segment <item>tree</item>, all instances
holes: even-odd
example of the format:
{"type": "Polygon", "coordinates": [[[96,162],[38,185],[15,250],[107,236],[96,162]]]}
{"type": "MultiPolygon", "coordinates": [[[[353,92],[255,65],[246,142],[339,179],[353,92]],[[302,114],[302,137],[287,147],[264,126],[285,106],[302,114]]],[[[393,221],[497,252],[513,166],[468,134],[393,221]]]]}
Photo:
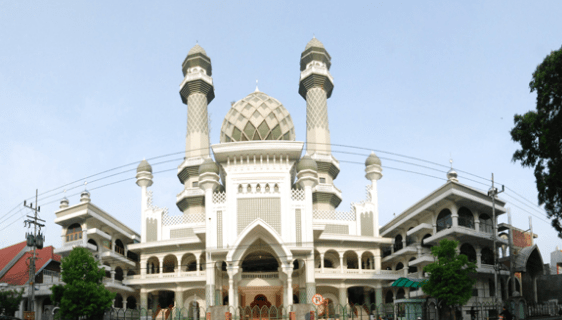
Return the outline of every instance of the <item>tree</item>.
{"type": "Polygon", "coordinates": [[[5,290],[0,290],[0,314],[5,314],[10,316],[14,316],[15,312],[19,310],[20,305],[24,289],[19,290],[15,289],[9,289],[5,290]]]}
{"type": "Polygon", "coordinates": [[[512,140],[519,143],[522,148],[515,151],[512,158],[513,162],[520,161],[523,167],[534,167],[539,205],[544,205],[548,216],[552,221],[552,225],[558,233],[558,237],[562,237],[562,115],[560,111],[562,107],[562,47],[557,51],[552,51],[536,69],[533,73],[529,91],[537,93],[536,104],[536,109],[521,115],[515,114],[514,119],[514,128],[510,131],[512,140]]]}
{"type": "Polygon", "coordinates": [[[422,286],[422,290],[427,294],[434,297],[444,304],[449,307],[466,304],[472,295],[472,289],[476,281],[473,275],[476,273],[476,265],[468,260],[468,256],[461,254],[457,254],[458,242],[445,239],[440,241],[438,246],[432,247],[431,252],[438,260],[424,267],[423,270],[429,274],[429,280],[422,286]]]}
{"type": "Polygon", "coordinates": [[[87,318],[98,317],[102,315],[106,309],[110,307],[115,296],[115,294],[107,290],[102,283],[105,273],[104,271],[86,248],[76,247],[71,252],[68,257],[62,259],[61,265],[62,271],[62,281],[66,284],[53,286],[52,291],[51,300],[55,303],[59,305],[60,309],[57,315],[62,319],[76,319],[84,316],[87,318]]]}

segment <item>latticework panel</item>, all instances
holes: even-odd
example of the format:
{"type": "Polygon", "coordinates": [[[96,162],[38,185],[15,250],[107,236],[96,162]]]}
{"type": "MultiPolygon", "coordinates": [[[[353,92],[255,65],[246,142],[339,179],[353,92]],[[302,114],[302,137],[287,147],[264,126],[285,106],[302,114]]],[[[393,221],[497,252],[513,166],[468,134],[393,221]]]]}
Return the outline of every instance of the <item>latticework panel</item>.
{"type": "Polygon", "coordinates": [[[372,201],[371,192],[372,187],[371,185],[367,185],[366,188],[366,201],[372,201]]]}
{"type": "Polygon", "coordinates": [[[238,199],[238,221],[237,230],[239,234],[250,224],[257,219],[261,219],[265,222],[280,234],[281,234],[281,213],[280,198],[249,198],[247,199],[238,199]]]}
{"type": "Polygon", "coordinates": [[[349,226],[345,225],[326,224],[325,227],[324,233],[335,234],[344,234],[348,235],[349,233],[349,226]]]}
{"type": "Polygon", "coordinates": [[[195,236],[194,232],[192,228],[182,228],[180,229],[174,229],[170,230],[170,239],[184,238],[189,237],[195,236]]]}
{"type": "Polygon", "coordinates": [[[373,221],[373,214],[372,212],[369,212],[365,213],[361,213],[361,235],[364,236],[374,236],[373,221]]]}
{"type": "Polygon", "coordinates": [[[356,214],[355,210],[352,210],[348,212],[330,211],[314,210],[313,213],[313,219],[329,220],[350,221],[355,221],[356,219],[356,214]]]}
{"type": "Polygon", "coordinates": [[[216,204],[221,204],[226,202],[226,192],[222,191],[224,192],[214,192],[213,195],[213,203],[216,204]]]}
{"type": "Polygon", "coordinates": [[[178,225],[182,224],[199,223],[204,223],[205,219],[205,214],[204,212],[198,213],[192,213],[175,216],[168,216],[167,212],[165,212],[162,217],[162,222],[164,226],[178,225]]]}
{"type": "Polygon", "coordinates": [[[304,201],[305,199],[305,194],[303,189],[292,189],[291,192],[291,199],[294,201],[304,201]]]}

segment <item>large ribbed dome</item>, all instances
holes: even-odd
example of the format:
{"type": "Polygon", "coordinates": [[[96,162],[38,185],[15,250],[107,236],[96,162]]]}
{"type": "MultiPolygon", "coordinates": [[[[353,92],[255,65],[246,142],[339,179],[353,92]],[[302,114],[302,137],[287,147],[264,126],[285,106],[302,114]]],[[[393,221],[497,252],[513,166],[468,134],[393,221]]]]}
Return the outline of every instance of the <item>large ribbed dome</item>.
{"type": "Polygon", "coordinates": [[[295,141],[295,135],[294,126],[290,114],[280,102],[264,93],[256,91],[233,104],[222,123],[220,141],[221,143],[239,141],[262,140],[284,140],[295,141]]]}

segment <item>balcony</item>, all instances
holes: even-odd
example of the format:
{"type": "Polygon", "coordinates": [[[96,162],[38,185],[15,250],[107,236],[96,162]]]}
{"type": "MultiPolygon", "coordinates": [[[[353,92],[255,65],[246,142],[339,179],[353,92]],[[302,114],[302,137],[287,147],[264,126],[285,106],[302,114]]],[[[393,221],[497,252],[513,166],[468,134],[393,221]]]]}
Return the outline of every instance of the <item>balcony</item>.
{"type": "Polygon", "coordinates": [[[416,243],[413,243],[405,247],[403,247],[399,246],[400,249],[396,251],[390,255],[383,258],[381,262],[388,262],[393,260],[396,258],[406,255],[415,255],[417,254],[417,250],[416,243]]]}
{"type": "Polygon", "coordinates": [[[126,276],[123,281],[124,284],[129,285],[151,284],[154,283],[156,284],[172,282],[183,282],[202,281],[206,281],[205,275],[205,271],[184,271],[180,272],[160,273],[140,275],[126,276]]]}
{"type": "Polygon", "coordinates": [[[277,272],[253,272],[255,273],[249,272],[243,272],[242,275],[242,279],[252,279],[256,278],[263,279],[275,279],[279,278],[279,273],[277,272]]]}
{"type": "Polygon", "coordinates": [[[421,223],[407,232],[407,237],[414,236],[423,237],[425,234],[434,232],[433,231],[433,227],[431,224],[427,223],[421,223]]]}
{"type": "Polygon", "coordinates": [[[96,252],[97,250],[96,246],[86,242],[84,239],[82,239],[71,241],[64,241],[61,246],[61,247],[55,249],[53,253],[65,256],[70,253],[74,247],[83,247],[93,252],[96,252]]]}
{"type": "MultiPolygon", "coordinates": [[[[438,232],[434,235],[425,239],[423,244],[436,245],[443,239],[451,239],[463,242],[475,242],[479,243],[483,246],[488,246],[492,245],[493,239],[493,233],[490,228],[488,228],[486,224],[480,224],[480,231],[460,225],[458,226],[447,225],[445,229],[440,229],[438,223],[438,232]]],[[[499,237],[496,237],[497,246],[504,245],[508,245],[508,241],[499,237]]]]}
{"type": "Polygon", "coordinates": [[[390,280],[394,280],[404,275],[404,270],[384,270],[362,269],[363,270],[355,269],[344,269],[343,271],[339,268],[324,268],[323,272],[321,268],[315,268],[315,279],[351,279],[364,280],[375,279],[390,280]]]}
{"type": "Polygon", "coordinates": [[[104,286],[108,289],[113,289],[131,292],[135,292],[135,289],[131,288],[126,285],[121,281],[109,278],[104,278],[103,281],[104,286]]]}
{"type": "Polygon", "coordinates": [[[425,254],[421,256],[416,258],[416,259],[409,262],[409,266],[411,266],[422,267],[426,265],[434,262],[435,260],[434,256],[430,254],[425,254]]]}
{"type": "Polygon", "coordinates": [[[104,259],[105,258],[109,258],[109,259],[114,261],[116,260],[131,267],[136,267],[136,262],[126,257],[122,254],[115,252],[110,249],[109,249],[105,251],[104,251],[100,254],[100,258],[104,259]]]}

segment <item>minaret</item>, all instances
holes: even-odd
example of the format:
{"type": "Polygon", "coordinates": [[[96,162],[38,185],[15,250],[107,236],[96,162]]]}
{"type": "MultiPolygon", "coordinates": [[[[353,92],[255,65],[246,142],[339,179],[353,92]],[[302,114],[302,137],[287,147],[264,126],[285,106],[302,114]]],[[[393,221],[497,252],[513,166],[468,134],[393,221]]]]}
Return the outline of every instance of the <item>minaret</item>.
{"type": "Polygon", "coordinates": [[[315,160],[318,166],[318,174],[319,184],[313,191],[313,204],[314,210],[334,210],[341,202],[341,192],[334,186],[333,181],[339,173],[339,162],[331,155],[330,137],[328,117],[327,99],[331,96],[333,88],[333,79],[329,72],[331,65],[331,58],[324,46],[319,40],[314,37],[306,46],[301,55],[300,70],[299,94],[306,100],[307,112],[307,123],[306,150],[310,157],[315,160]]]}
{"type": "Polygon", "coordinates": [[[365,176],[371,183],[369,190],[369,195],[370,201],[373,205],[373,236],[378,237],[379,235],[379,227],[378,223],[379,219],[377,181],[382,178],[382,171],[381,160],[376,155],[373,151],[366,160],[365,165],[365,176]]]}
{"type": "Polygon", "coordinates": [[[329,72],[331,64],[331,58],[324,46],[319,40],[314,37],[306,46],[304,51],[301,55],[300,65],[301,75],[300,73],[299,94],[307,101],[307,152],[311,155],[318,153],[325,155],[331,155],[330,138],[328,120],[327,99],[331,96],[333,88],[333,79],[329,72]]]}
{"type": "MultiPolygon", "coordinates": [[[[198,187],[198,173],[199,167],[210,154],[209,149],[209,141],[208,114],[207,106],[214,98],[214,90],[213,81],[211,77],[212,73],[211,60],[202,47],[196,44],[189,52],[182,65],[182,70],[184,75],[184,79],[180,86],[180,95],[184,104],[188,105],[187,124],[186,149],[184,162],[178,167],[178,177],[184,186],[184,190],[193,189],[201,190],[198,187]]],[[[184,191],[184,196],[178,196],[177,201],[178,208],[186,214],[190,207],[195,211],[202,209],[204,199],[202,194],[200,195],[191,193],[188,197],[184,191]]]]}
{"type": "Polygon", "coordinates": [[[137,179],[136,183],[141,189],[141,241],[146,243],[147,239],[146,228],[147,230],[146,222],[147,218],[146,215],[146,211],[148,208],[148,193],[147,188],[153,184],[152,178],[153,178],[151,165],[145,160],[142,160],[137,168],[136,180],[137,179]]]}

